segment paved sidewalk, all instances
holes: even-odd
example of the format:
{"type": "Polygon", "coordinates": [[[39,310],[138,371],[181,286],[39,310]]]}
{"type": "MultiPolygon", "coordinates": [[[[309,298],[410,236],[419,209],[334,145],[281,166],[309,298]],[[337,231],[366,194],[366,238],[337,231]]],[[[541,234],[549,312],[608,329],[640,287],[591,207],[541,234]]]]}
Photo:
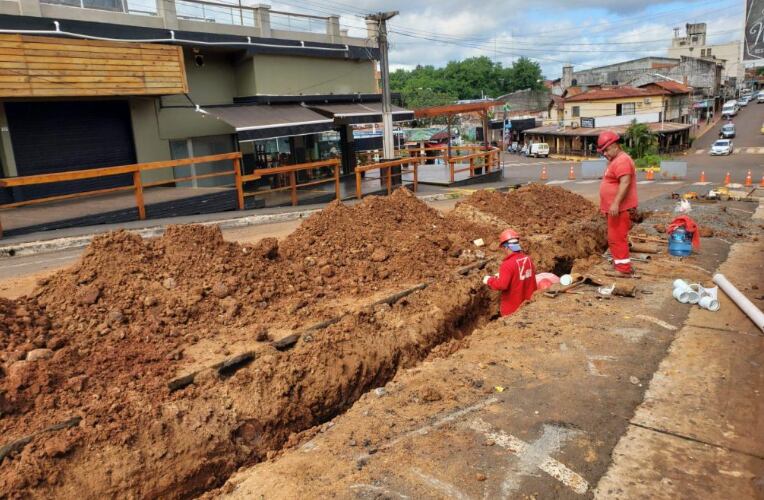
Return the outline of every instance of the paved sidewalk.
{"type": "MultiPolygon", "coordinates": [[[[651,382],[643,403],[638,407],[626,433],[620,440],[613,453],[614,462],[595,490],[595,498],[730,498],[764,498],[764,370],[764,334],[720,291],[721,310],[713,313],[694,307],[651,382]]],[[[764,246],[760,241],[734,244],[729,259],[719,269],[759,307],[764,306],[764,296],[751,286],[764,280],[764,246]]]]}

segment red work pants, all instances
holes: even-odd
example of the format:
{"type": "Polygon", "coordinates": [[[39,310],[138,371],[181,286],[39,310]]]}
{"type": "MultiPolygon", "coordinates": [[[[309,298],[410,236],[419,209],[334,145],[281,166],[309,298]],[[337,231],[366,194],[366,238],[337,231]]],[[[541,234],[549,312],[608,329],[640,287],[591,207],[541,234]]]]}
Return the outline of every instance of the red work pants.
{"type": "Polygon", "coordinates": [[[632,270],[629,252],[628,233],[631,227],[631,220],[629,211],[621,211],[619,215],[614,217],[608,214],[607,219],[608,230],[607,235],[609,249],[611,254],[616,271],[623,273],[630,273],[632,270]]]}

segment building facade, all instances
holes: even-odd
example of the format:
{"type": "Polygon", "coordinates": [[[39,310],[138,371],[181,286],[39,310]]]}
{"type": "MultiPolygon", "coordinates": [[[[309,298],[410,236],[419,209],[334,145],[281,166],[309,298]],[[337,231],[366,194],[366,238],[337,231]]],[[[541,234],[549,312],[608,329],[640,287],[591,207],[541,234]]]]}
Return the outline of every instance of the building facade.
{"type": "MultiPolygon", "coordinates": [[[[340,27],[338,16],[319,17],[272,11],[268,6],[243,7],[198,0],[0,0],[0,46],[0,68],[0,159],[3,177],[185,158],[235,151],[243,152],[245,170],[342,156],[345,171],[353,170],[353,125],[381,120],[381,102],[376,79],[378,52],[370,38],[349,37],[340,27]]],[[[188,177],[189,168],[197,175],[228,167],[213,164],[143,172],[145,183],[188,177]]],[[[57,188],[63,193],[89,190],[130,181],[120,178],[74,182],[57,188]]],[[[0,192],[0,202],[5,203],[42,196],[38,189],[16,188],[0,192]]],[[[227,179],[211,178],[177,185],[197,187],[213,186],[227,179]]],[[[396,118],[410,118],[409,114],[396,107],[396,118]]],[[[372,26],[365,34],[375,37],[372,26]]]]}
{"type": "Polygon", "coordinates": [[[742,43],[738,41],[722,44],[707,44],[707,27],[706,23],[687,23],[685,27],[685,34],[680,37],[680,29],[676,27],[674,36],[667,55],[672,58],[689,57],[722,61],[724,65],[722,72],[722,79],[728,81],[730,86],[739,88],[743,84],[745,75],[745,68],[742,62],[742,43]]]}

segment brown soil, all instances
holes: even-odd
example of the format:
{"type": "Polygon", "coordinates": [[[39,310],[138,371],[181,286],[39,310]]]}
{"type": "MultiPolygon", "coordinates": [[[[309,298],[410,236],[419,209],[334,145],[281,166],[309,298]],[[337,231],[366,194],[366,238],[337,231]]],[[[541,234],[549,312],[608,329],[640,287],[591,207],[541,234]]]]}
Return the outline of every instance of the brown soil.
{"type": "MultiPolygon", "coordinates": [[[[78,264],[42,281],[30,296],[0,301],[0,437],[0,446],[29,435],[31,441],[0,460],[0,496],[55,496],[180,497],[198,494],[223,482],[238,466],[259,461],[298,439],[299,434],[343,411],[369,389],[385,383],[400,368],[426,358],[439,344],[456,339],[433,352],[433,356],[447,355],[466,343],[462,339],[491,312],[494,298],[474,277],[456,279],[454,269],[484,257],[499,255],[495,247],[476,249],[472,239],[494,240],[497,227],[458,215],[443,216],[402,189],[387,198],[370,197],[352,208],[335,203],[311,217],[281,243],[271,237],[246,245],[224,241],[217,227],[176,226],[154,241],[122,231],[96,238],[78,264]],[[233,339],[262,340],[266,329],[295,330],[338,315],[348,296],[367,303],[384,291],[393,292],[424,280],[435,284],[395,304],[346,316],[342,321],[302,338],[292,350],[281,352],[262,342],[252,363],[230,374],[204,369],[190,387],[170,393],[167,382],[196,364],[194,346],[203,342],[224,346],[233,339]],[[74,417],[82,418],[77,426],[44,431],[74,417]]],[[[537,256],[540,270],[598,248],[599,239],[581,233],[581,206],[551,201],[561,193],[520,193],[528,205],[533,196],[545,196],[545,224],[537,229],[534,212],[505,221],[527,233],[531,254],[537,256]]]]}
{"type": "Polygon", "coordinates": [[[492,191],[477,191],[456,206],[454,215],[492,226],[496,232],[508,227],[520,232],[525,249],[532,258],[538,270],[562,274],[569,272],[574,260],[603,252],[606,246],[606,234],[605,221],[600,215],[595,205],[581,196],[556,186],[533,184],[504,193],[492,191]]]}

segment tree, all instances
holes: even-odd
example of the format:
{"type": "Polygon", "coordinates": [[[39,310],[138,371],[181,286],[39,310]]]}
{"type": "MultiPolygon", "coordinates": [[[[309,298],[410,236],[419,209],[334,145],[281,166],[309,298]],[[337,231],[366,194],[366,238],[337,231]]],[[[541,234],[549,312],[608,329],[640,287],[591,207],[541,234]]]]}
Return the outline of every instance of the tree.
{"type": "Polygon", "coordinates": [[[624,134],[625,141],[630,149],[632,155],[636,160],[649,154],[653,154],[655,151],[656,138],[650,131],[649,127],[645,124],[637,122],[633,119],[630,125],[624,134]]]}
{"type": "Polygon", "coordinates": [[[534,62],[525,57],[522,57],[515,61],[509,71],[510,80],[512,91],[527,89],[540,90],[544,87],[542,83],[543,79],[540,66],[537,62],[534,62]]]}

